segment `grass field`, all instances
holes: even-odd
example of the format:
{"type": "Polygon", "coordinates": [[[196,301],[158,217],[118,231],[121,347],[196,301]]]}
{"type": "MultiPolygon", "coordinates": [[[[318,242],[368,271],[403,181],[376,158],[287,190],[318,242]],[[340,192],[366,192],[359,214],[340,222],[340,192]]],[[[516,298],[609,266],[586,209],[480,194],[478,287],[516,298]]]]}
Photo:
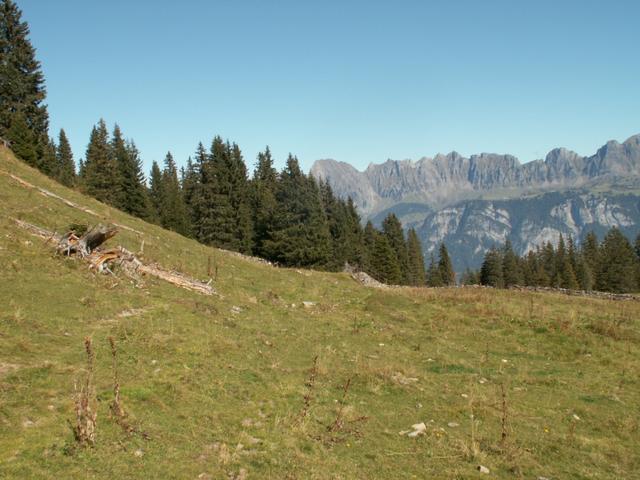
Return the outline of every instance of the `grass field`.
{"type": "Polygon", "coordinates": [[[137,220],[56,184],[14,159],[6,149],[0,149],[0,479],[52,478],[275,479],[427,478],[640,479],[640,303],[566,297],[561,295],[466,288],[381,290],[362,287],[347,275],[275,268],[213,249],[137,220]],[[206,280],[209,272],[218,272],[214,284],[220,296],[203,296],[151,278],[136,286],[125,277],[97,276],[79,261],[55,256],[50,246],[17,227],[14,217],[60,232],[70,223],[118,222],[142,233],[123,230],[108,243],[138,251],[144,239],[144,258],[206,280]],[[83,339],[91,336],[95,353],[94,379],[97,396],[97,436],[94,448],[77,448],[68,421],[74,422],[73,384],[87,373],[83,339]],[[117,342],[122,403],[139,433],[125,433],[110,416],[113,383],[109,336],[117,342]],[[96,211],[98,218],[17,183],[5,171],[96,211]],[[426,433],[414,438],[401,434],[424,421],[426,433]],[[476,470],[480,464],[491,470],[488,475],[476,470]]]}

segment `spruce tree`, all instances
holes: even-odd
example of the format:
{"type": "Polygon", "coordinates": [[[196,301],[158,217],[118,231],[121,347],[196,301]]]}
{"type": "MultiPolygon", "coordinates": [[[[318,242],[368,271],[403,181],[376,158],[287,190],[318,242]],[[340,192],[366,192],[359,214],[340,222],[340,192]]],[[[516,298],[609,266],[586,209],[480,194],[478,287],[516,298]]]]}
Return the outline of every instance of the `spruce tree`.
{"type": "Polygon", "coordinates": [[[507,239],[503,248],[502,258],[503,262],[502,271],[503,269],[503,283],[506,288],[516,285],[521,285],[525,282],[522,273],[516,254],[514,253],[511,241],[507,239]]]}
{"type": "Polygon", "coordinates": [[[591,230],[586,236],[581,246],[581,254],[586,264],[593,276],[594,281],[597,274],[600,261],[600,247],[598,239],[595,233],[591,230]]]}
{"type": "Polygon", "coordinates": [[[253,226],[249,193],[249,185],[247,175],[247,171],[241,151],[238,145],[234,143],[229,150],[228,161],[229,189],[229,196],[230,202],[234,215],[234,234],[235,244],[234,249],[245,254],[252,254],[253,232],[253,226]]]}
{"type": "Polygon", "coordinates": [[[83,187],[88,194],[101,201],[114,206],[118,204],[118,200],[120,195],[120,178],[118,165],[114,157],[109,141],[109,136],[105,122],[101,119],[97,126],[93,127],[85,156],[83,182],[83,187]]]}
{"type": "Polygon", "coordinates": [[[297,159],[290,154],[285,168],[280,175],[276,195],[277,205],[273,221],[266,240],[264,246],[268,258],[287,266],[302,266],[320,268],[326,267],[331,253],[330,233],[322,206],[319,189],[313,177],[307,177],[301,170],[297,159]]]}
{"type": "Polygon", "coordinates": [[[46,142],[43,146],[41,151],[41,155],[39,163],[39,167],[41,171],[50,177],[56,179],[58,175],[57,154],[57,147],[54,140],[52,138],[48,138],[46,142]]]}
{"type": "Polygon", "coordinates": [[[440,277],[442,281],[444,286],[455,285],[455,273],[453,269],[452,263],[450,258],[445,244],[442,241],[439,248],[439,254],[438,269],[440,277]]]}
{"type": "Polygon", "coordinates": [[[485,255],[480,274],[480,280],[482,285],[495,287],[501,289],[504,285],[503,273],[502,268],[503,262],[501,252],[495,248],[491,248],[485,255]]]}
{"type": "Polygon", "coordinates": [[[403,231],[401,222],[394,213],[389,213],[382,222],[382,231],[389,241],[391,247],[396,253],[397,261],[402,274],[401,283],[406,284],[407,280],[409,262],[408,258],[407,247],[403,231]]]}
{"type": "Polygon", "coordinates": [[[375,241],[376,237],[379,233],[373,225],[371,221],[367,221],[363,231],[363,255],[361,267],[363,271],[371,273],[371,259],[373,255],[373,251],[375,246],[375,241]]]}
{"type": "Polygon", "coordinates": [[[75,185],[75,165],[70,144],[65,132],[62,128],[59,133],[57,155],[57,178],[59,182],[66,186],[71,187],[75,185]]]}
{"type": "Polygon", "coordinates": [[[408,262],[407,279],[409,285],[418,286],[426,285],[426,275],[424,257],[422,251],[422,246],[414,228],[410,228],[408,232],[407,239],[408,262]]]}
{"type": "Polygon", "coordinates": [[[188,235],[190,228],[189,221],[186,207],[183,199],[175,162],[171,153],[169,151],[165,157],[164,166],[160,179],[161,187],[159,216],[163,227],[174,231],[183,235],[188,235]]]}
{"type": "Polygon", "coordinates": [[[333,192],[329,184],[321,181],[319,185],[324,211],[331,236],[331,249],[332,253],[329,259],[327,266],[328,270],[338,271],[342,269],[349,259],[351,250],[353,246],[350,244],[348,218],[345,204],[334,196],[333,192]]]}
{"type": "Polygon", "coordinates": [[[15,155],[33,167],[41,168],[40,153],[41,147],[33,131],[28,125],[26,115],[20,111],[11,116],[11,122],[5,135],[11,143],[11,148],[15,155]]]}
{"type": "Polygon", "coordinates": [[[402,279],[402,275],[398,261],[397,255],[390,242],[387,235],[381,234],[376,235],[373,249],[370,261],[371,263],[371,272],[372,276],[381,282],[391,285],[399,285],[402,279]]]}
{"type": "Polygon", "coordinates": [[[439,264],[436,259],[432,252],[430,255],[430,259],[426,274],[427,278],[427,285],[430,287],[440,287],[444,286],[444,281],[442,277],[441,272],[439,268],[439,264]]]}
{"type": "Polygon", "coordinates": [[[22,21],[22,13],[13,0],[0,0],[0,135],[13,143],[15,154],[33,166],[39,166],[38,160],[42,155],[48,141],[48,113],[44,102],[46,95],[43,76],[40,63],[36,60],[35,51],[29,40],[29,28],[26,22],[22,21]]]}
{"type": "Polygon", "coordinates": [[[250,187],[254,239],[253,244],[253,250],[258,256],[265,257],[266,253],[264,245],[268,238],[268,233],[271,228],[276,208],[277,172],[273,165],[273,161],[269,147],[267,146],[264,152],[259,152],[250,187]]]}
{"type": "Polygon", "coordinates": [[[162,225],[162,213],[165,203],[164,184],[162,176],[162,172],[157,162],[153,160],[150,175],[149,195],[151,204],[153,211],[153,216],[157,222],[162,225]]]}
{"type": "Polygon", "coordinates": [[[621,293],[629,293],[636,292],[638,288],[637,278],[638,268],[637,258],[634,250],[628,240],[622,233],[619,228],[613,227],[607,234],[602,243],[599,268],[596,283],[597,290],[621,293]]]}

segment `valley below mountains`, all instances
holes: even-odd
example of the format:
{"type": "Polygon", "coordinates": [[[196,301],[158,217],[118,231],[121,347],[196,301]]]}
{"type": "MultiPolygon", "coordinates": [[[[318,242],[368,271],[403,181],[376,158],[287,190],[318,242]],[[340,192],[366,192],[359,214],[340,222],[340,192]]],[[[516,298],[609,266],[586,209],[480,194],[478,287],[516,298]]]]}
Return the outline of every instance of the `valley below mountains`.
{"type": "Polygon", "coordinates": [[[316,161],[310,170],[313,176],[329,183],[336,194],[344,198],[352,197],[363,219],[378,225],[388,213],[395,213],[406,228],[415,228],[422,242],[426,259],[443,240],[451,254],[456,272],[479,267],[485,252],[493,246],[499,246],[509,238],[518,254],[523,254],[544,242],[556,243],[560,235],[579,241],[591,230],[601,235],[611,227],[618,227],[630,238],[640,233],[640,135],[636,135],[623,142],[609,141],[592,156],[584,157],[564,148],[555,148],[544,159],[523,164],[513,155],[483,153],[466,158],[455,152],[416,160],[388,160],[381,164],[372,164],[362,173],[346,162],[328,159],[316,161]]]}

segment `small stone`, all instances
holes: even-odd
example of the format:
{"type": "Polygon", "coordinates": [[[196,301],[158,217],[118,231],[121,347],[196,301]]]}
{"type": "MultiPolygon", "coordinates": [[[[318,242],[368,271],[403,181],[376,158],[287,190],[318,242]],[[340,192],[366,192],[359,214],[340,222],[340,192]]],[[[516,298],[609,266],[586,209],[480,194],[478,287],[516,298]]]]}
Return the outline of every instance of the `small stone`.
{"type": "Polygon", "coordinates": [[[467,397],[468,399],[468,395],[463,393],[462,395],[461,393],[461,397],[466,399],[467,397]]]}
{"type": "Polygon", "coordinates": [[[158,361],[154,359],[151,361],[151,365],[155,365],[159,362],[158,361]]]}
{"type": "Polygon", "coordinates": [[[140,449],[138,449],[134,451],[134,456],[139,458],[143,456],[144,454],[144,452],[140,449]]]}
{"type": "Polygon", "coordinates": [[[34,422],[28,419],[27,419],[22,422],[22,426],[25,428],[29,428],[34,426],[35,424],[34,422]]]}
{"type": "Polygon", "coordinates": [[[237,306],[233,306],[231,309],[231,311],[233,314],[237,314],[241,313],[242,310],[241,307],[237,306]]]}
{"type": "Polygon", "coordinates": [[[505,359],[500,360],[503,362],[501,363],[508,363],[508,361],[509,360],[505,359]]]}
{"type": "Polygon", "coordinates": [[[55,410],[55,406],[53,405],[48,405],[47,408],[49,411],[53,411],[55,410]]]}
{"type": "Polygon", "coordinates": [[[478,469],[479,472],[485,474],[489,474],[490,472],[490,470],[486,467],[482,465],[478,465],[477,469],[478,469]]]}
{"type": "Polygon", "coordinates": [[[539,477],[538,475],[537,480],[551,480],[548,477],[540,476],[539,477]]]}
{"type": "Polygon", "coordinates": [[[253,424],[253,420],[249,418],[245,418],[241,423],[242,427],[243,427],[247,428],[252,426],[253,424]]]}
{"type": "Polygon", "coordinates": [[[446,425],[451,428],[455,428],[459,427],[459,423],[455,422],[450,422],[446,425]]]}
{"type": "Polygon", "coordinates": [[[576,414],[573,414],[572,416],[574,420],[579,421],[582,419],[576,414]]]}
{"type": "Polygon", "coordinates": [[[311,301],[303,301],[303,306],[306,308],[310,308],[316,305],[316,303],[311,301]]]}
{"type": "Polygon", "coordinates": [[[206,473],[202,473],[198,475],[197,479],[200,480],[213,480],[213,478],[210,474],[206,473]]]}
{"type": "Polygon", "coordinates": [[[484,378],[480,378],[479,381],[480,384],[484,384],[488,382],[488,380],[487,379],[483,377],[484,378]]]}
{"type": "Polygon", "coordinates": [[[379,343],[380,348],[381,347],[384,347],[386,345],[383,343],[379,343]]]}

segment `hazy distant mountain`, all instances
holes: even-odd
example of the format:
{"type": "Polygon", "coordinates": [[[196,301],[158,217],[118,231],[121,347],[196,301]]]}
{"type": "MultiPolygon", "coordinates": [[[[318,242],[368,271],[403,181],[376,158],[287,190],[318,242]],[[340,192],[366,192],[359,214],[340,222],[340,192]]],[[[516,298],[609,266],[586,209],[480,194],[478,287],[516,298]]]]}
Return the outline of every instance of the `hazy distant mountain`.
{"type": "Polygon", "coordinates": [[[521,253],[543,241],[556,241],[560,232],[578,239],[591,229],[600,230],[617,225],[631,235],[638,233],[640,222],[640,134],[621,143],[610,141],[591,156],[584,157],[564,148],[555,148],[544,159],[522,164],[515,156],[485,153],[465,158],[455,152],[415,161],[405,160],[389,160],[382,164],[372,164],[362,173],[347,163],[330,160],[317,160],[310,171],[313,175],[330,183],[335,192],[342,197],[351,196],[364,217],[378,223],[390,211],[396,212],[405,225],[417,227],[427,253],[431,252],[439,241],[445,240],[455,252],[456,267],[458,271],[468,266],[476,267],[487,249],[494,243],[502,243],[508,236],[521,253]]]}

